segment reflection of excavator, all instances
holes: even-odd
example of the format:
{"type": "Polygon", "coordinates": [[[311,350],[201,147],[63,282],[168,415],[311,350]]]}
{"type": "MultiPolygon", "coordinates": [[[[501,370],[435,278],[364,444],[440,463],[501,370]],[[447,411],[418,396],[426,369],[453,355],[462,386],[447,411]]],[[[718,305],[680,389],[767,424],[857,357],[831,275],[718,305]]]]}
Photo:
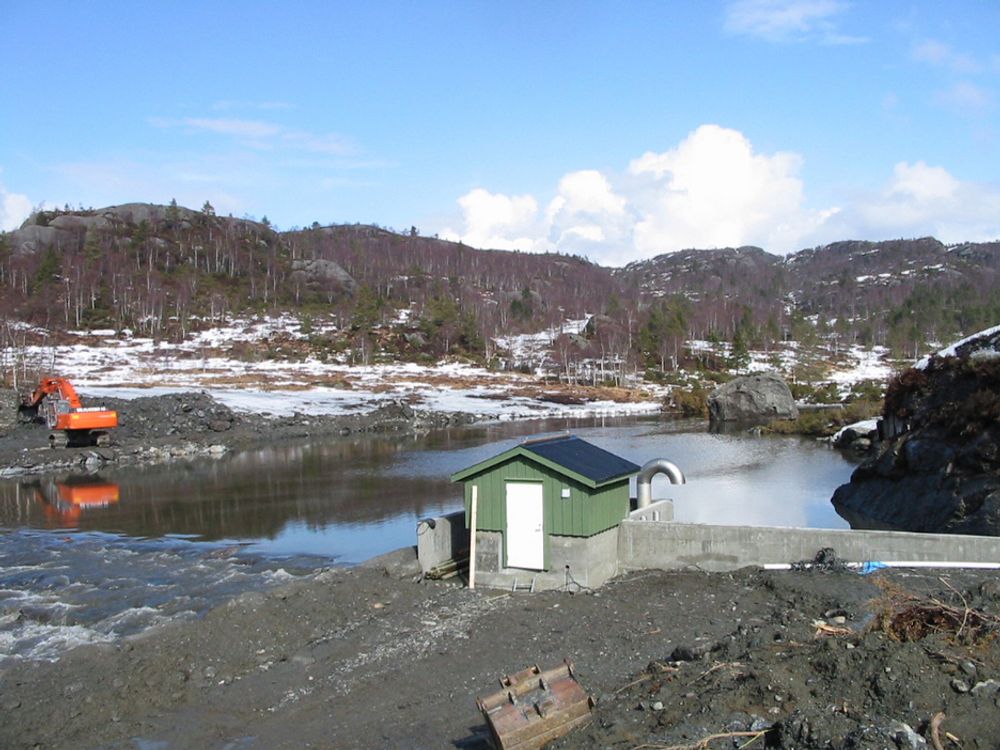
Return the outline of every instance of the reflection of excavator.
{"type": "Polygon", "coordinates": [[[91,477],[68,477],[61,481],[46,481],[33,484],[37,500],[44,506],[46,518],[55,525],[66,527],[75,525],[84,511],[107,508],[120,501],[120,489],[117,483],[107,481],[98,476],[91,477]]]}
{"type": "Polygon", "coordinates": [[[52,448],[71,445],[108,445],[111,440],[107,430],[118,426],[118,412],[101,407],[91,408],[83,407],[79,397],[69,380],[62,378],[44,378],[33,392],[22,400],[21,413],[31,419],[36,419],[40,410],[51,432],[48,439],[52,448]]]}

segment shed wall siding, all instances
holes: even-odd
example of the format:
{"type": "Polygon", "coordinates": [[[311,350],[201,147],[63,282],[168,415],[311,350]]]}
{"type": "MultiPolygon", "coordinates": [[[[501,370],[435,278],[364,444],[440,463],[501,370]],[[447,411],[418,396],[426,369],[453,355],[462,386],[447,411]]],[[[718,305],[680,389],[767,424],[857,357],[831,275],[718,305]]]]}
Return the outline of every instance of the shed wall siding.
{"type": "Polygon", "coordinates": [[[471,490],[473,485],[478,486],[477,529],[487,531],[504,531],[506,527],[506,481],[536,481],[543,483],[544,511],[544,531],[546,535],[591,536],[614,526],[627,516],[629,510],[628,479],[599,489],[593,490],[540,464],[518,456],[465,481],[466,526],[471,508],[471,490]],[[564,487],[570,488],[570,499],[562,499],[561,492],[564,487]]]}

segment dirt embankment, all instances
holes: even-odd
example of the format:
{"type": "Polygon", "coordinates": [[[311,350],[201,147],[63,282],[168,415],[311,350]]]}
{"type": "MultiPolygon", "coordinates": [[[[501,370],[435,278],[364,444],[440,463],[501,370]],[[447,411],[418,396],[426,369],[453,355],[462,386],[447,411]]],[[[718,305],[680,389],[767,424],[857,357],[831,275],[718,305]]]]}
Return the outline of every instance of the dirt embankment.
{"type": "Polygon", "coordinates": [[[109,464],[121,465],[155,463],[201,455],[221,454],[234,449],[272,441],[314,437],[344,436],[359,432],[423,430],[468,422],[468,415],[420,412],[400,401],[391,402],[367,414],[344,416],[324,416],[297,414],[285,418],[235,412],[205,393],[191,392],[130,399],[103,399],[102,404],[119,412],[120,426],[111,432],[112,444],[105,447],[77,447],[49,449],[47,427],[41,422],[0,424],[0,477],[6,477],[67,471],[95,471],[109,464]]]}
{"type": "Polygon", "coordinates": [[[116,645],[80,647],[55,663],[19,664],[0,669],[0,746],[12,748],[467,748],[486,748],[486,730],[473,699],[497,690],[497,678],[538,662],[544,669],[570,657],[584,688],[598,699],[592,723],[553,745],[562,748],[719,748],[741,746],[789,748],[995,748],[1000,746],[1000,648],[996,642],[1000,589],[992,573],[885,573],[876,578],[843,571],[740,572],[725,574],[647,572],[616,580],[596,592],[519,594],[413,581],[408,565],[391,566],[391,576],[377,564],[362,569],[328,571],[267,593],[246,594],[196,620],[176,623],[116,645]]]}

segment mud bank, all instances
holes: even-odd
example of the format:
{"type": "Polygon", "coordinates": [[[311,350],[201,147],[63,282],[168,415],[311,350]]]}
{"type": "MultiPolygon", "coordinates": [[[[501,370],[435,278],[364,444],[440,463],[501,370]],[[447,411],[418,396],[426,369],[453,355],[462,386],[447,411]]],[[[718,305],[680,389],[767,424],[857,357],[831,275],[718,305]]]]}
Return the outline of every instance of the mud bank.
{"type": "Polygon", "coordinates": [[[555,665],[566,656],[575,662],[580,681],[598,700],[593,722],[556,745],[564,748],[725,747],[757,737],[756,746],[791,748],[926,747],[954,735],[965,748],[995,748],[1000,742],[1000,654],[994,627],[1000,604],[1000,590],[993,575],[958,571],[913,574],[897,571],[866,577],[838,570],[767,572],[748,569],[729,574],[647,572],[615,580],[596,592],[509,593],[414,580],[412,554],[401,553],[356,569],[331,569],[271,591],[240,596],[198,620],[174,623],[117,644],[79,647],[54,663],[8,663],[0,668],[0,746],[12,748],[487,748],[485,729],[473,699],[496,690],[496,678],[532,664],[555,665]],[[909,630],[888,627],[891,612],[909,611],[909,630]],[[728,736],[706,744],[696,744],[714,733],[728,736]],[[957,612],[961,622],[947,623],[944,612],[957,612]]]}
{"type": "Polygon", "coordinates": [[[43,423],[13,424],[0,432],[0,478],[74,471],[94,472],[104,467],[149,464],[202,456],[221,455],[231,450],[280,441],[318,437],[345,437],[355,433],[417,431],[469,423],[473,417],[460,413],[419,412],[402,402],[390,403],[366,414],[335,416],[295,414],[289,417],[273,417],[259,414],[236,412],[204,393],[191,392],[130,399],[103,399],[102,404],[119,412],[120,427],[112,431],[112,445],[104,447],[49,448],[47,439],[49,432],[43,423]]]}

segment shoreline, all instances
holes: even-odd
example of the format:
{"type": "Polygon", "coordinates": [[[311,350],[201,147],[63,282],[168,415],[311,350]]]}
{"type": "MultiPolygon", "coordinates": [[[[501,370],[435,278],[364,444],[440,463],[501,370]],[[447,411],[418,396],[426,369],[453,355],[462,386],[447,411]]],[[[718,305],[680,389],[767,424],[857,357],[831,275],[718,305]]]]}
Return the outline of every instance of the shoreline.
{"type": "Polygon", "coordinates": [[[0,480],[73,471],[91,473],[110,466],[134,466],[221,455],[234,450],[250,448],[278,440],[343,438],[358,434],[397,433],[421,433],[429,430],[506,421],[528,421],[546,419],[569,419],[650,417],[662,413],[658,408],[638,409],[635,404],[616,410],[606,406],[596,410],[585,405],[555,407],[539,403],[540,413],[501,419],[500,415],[417,410],[401,399],[390,399],[368,412],[352,414],[304,414],[297,410],[285,417],[258,411],[240,411],[204,390],[171,390],[130,398],[104,398],[101,403],[120,412],[121,424],[113,433],[111,446],[50,449],[47,443],[48,429],[42,424],[17,424],[7,433],[0,433],[0,480]]]}

